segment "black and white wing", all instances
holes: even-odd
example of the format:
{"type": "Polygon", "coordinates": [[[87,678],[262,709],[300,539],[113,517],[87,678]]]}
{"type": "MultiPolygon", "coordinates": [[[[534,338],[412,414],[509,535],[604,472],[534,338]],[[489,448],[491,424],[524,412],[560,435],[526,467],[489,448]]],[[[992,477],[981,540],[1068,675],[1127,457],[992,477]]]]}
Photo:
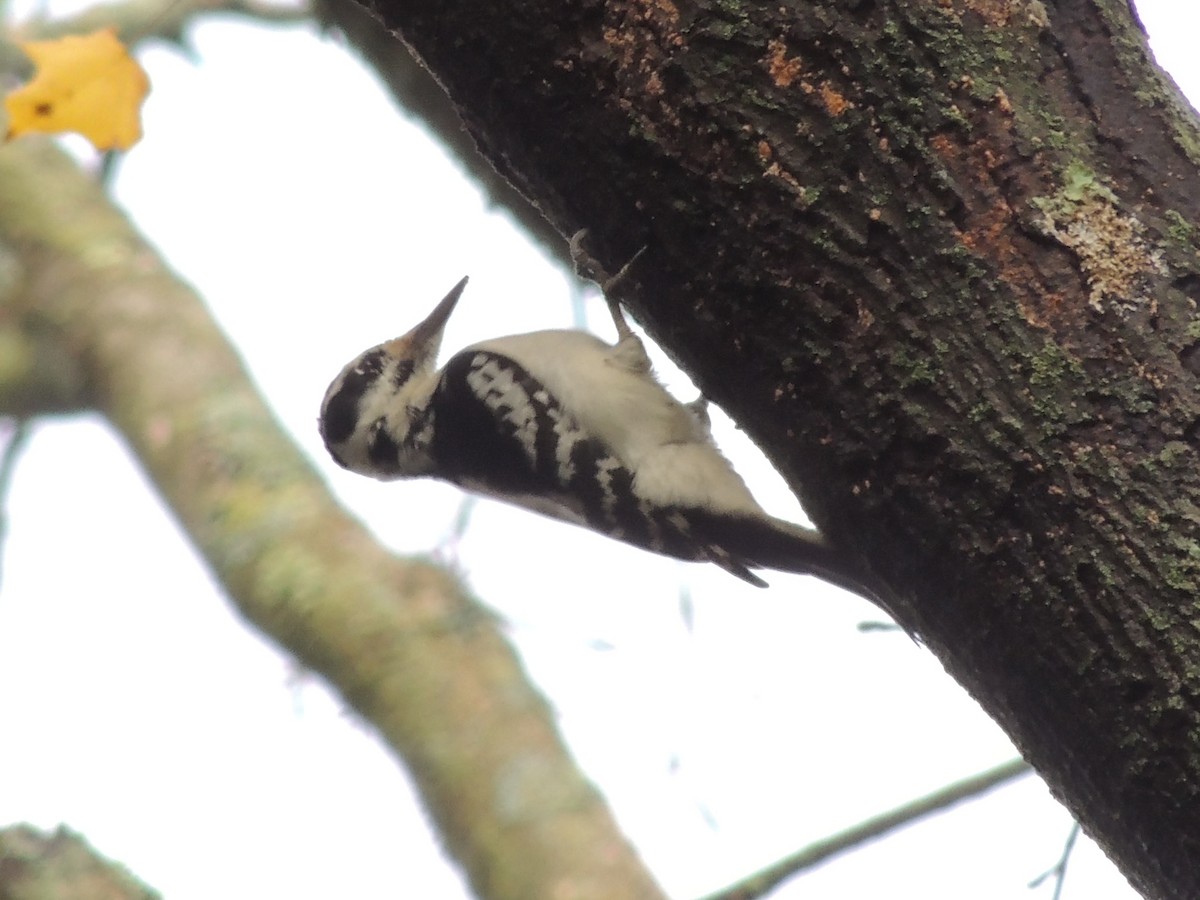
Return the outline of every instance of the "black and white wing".
{"type": "Polygon", "coordinates": [[[665,508],[638,496],[634,473],[605,443],[586,431],[545,386],[513,359],[489,349],[468,349],[456,355],[445,365],[430,404],[430,449],[438,475],[469,490],[592,529],[650,551],[689,561],[710,561],[754,585],[765,585],[749,568],[760,566],[800,572],[820,571],[824,550],[796,527],[779,520],[675,506],[665,508]]]}

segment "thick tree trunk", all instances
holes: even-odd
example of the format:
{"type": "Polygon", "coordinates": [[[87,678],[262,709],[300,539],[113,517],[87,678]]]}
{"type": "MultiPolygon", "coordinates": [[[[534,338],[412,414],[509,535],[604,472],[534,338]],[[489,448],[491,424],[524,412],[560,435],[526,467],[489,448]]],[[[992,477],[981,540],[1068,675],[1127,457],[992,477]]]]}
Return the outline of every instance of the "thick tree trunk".
{"type": "Polygon", "coordinates": [[[1196,591],[1200,575],[1200,348],[1196,119],[1148,60],[1145,41],[1124,0],[966,0],[738,3],[649,0],[483,4],[461,0],[371,0],[375,13],[417,51],[447,89],[484,154],[565,233],[586,225],[603,260],[614,265],[646,243],[628,302],[650,331],[768,452],[829,536],[862,558],[895,592],[895,612],[1000,722],[1084,825],[1148,897],[1200,897],[1200,640],[1196,591]]]}

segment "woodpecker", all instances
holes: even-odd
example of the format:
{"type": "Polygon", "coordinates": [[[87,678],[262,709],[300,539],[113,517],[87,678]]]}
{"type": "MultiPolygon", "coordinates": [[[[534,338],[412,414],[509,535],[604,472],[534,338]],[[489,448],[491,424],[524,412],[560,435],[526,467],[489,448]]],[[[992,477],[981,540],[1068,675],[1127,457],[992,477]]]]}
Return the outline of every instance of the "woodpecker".
{"type": "Polygon", "coordinates": [[[710,561],[752,585],[767,586],[753,570],[763,568],[817,575],[860,593],[871,594],[818,532],[768,515],[712,441],[703,401],[683,405],[657,381],[641,340],[631,331],[611,290],[623,279],[634,259],[612,278],[584,255],[581,231],[571,242],[572,256],[600,282],[619,337],[614,345],[579,330],[549,330],[485,340],[453,354],[441,369],[435,366],[443,331],[468,282],[465,277],[407,334],[368,349],[346,365],[329,386],[321,406],[319,429],[333,461],[349,471],[383,480],[427,476],[589,529],[647,550],[688,561],[710,561]]]}

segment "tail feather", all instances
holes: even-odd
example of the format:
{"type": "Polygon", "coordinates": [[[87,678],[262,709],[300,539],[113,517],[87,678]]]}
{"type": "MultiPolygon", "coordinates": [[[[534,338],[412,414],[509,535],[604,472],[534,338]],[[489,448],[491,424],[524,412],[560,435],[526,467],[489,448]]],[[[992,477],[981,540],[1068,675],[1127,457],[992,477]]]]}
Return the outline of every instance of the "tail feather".
{"type": "Polygon", "coordinates": [[[867,585],[849,574],[845,557],[825,541],[818,532],[779,519],[742,516],[717,515],[703,510],[689,510],[686,515],[692,536],[707,552],[708,558],[723,569],[755,586],[764,587],[768,584],[751,569],[771,569],[784,572],[813,575],[873,600],[877,599],[876,592],[867,585]]]}

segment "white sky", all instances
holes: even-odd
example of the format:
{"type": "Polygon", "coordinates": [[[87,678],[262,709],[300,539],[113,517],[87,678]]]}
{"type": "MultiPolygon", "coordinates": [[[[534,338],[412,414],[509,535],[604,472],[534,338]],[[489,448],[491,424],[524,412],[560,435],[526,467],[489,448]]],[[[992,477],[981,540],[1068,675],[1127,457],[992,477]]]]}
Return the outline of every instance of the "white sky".
{"type": "MultiPolygon", "coordinates": [[[[427,829],[403,774],[374,738],[324,687],[243,627],[118,440],[94,417],[40,425],[12,486],[0,615],[0,822],[68,823],[170,898],[460,898],[466,893],[427,829]]],[[[860,635],[855,624],[877,616],[869,605],[809,579],[772,574],[772,590],[758,592],[724,574],[648,556],[577,530],[483,502],[453,557],[470,584],[500,612],[533,677],[550,697],[577,758],[610,799],[623,826],[673,897],[707,892],[815,839],[1015,755],[1005,738],[926,653],[898,634],[860,635]],[[514,585],[509,561],[534,555],[551,565],[514,585]],[[696,607],[690,630],[679,610],[685,588],[696,607]]],[[[314,430],[317,403],[340,365],[366,346],[406,330],[464,273],[473,279],[447,334],[447,349],[496,334],[571,324],[568,283],[467,185],[430,139],[404,120],[350,54],[305,28],[271,30],[211,20],[193,30],[198,66],[159,46],[143,54],[155,87],[145,110],[146,138],[123,163],[115,194],[178,271],[201,290],[283,420],[341,496],[388,545],[404,552],[429,551],[449,533],[459,507],[459,492],[433,483],[382,485],[342,473],[326,460],[314,430]]],[[[921,897],[930,900],[1050,897],[1025,885],[1057,860],[1071,821],[1036,779],[1027,780],[831,863],[779,890],[777,898],[921,897]]],[[[1200,13],[1184,2],[1139,3],[1161,58],[1184,88],[1200,94],[1193,49],[1200,13]]],[[[1083,841],[1072,860],[1063,900],[1136,896],[1092,844],[1083,841]]],[[[772,512],[799,515],[779,480],[743,440],[730,452],[772,512]]],[[[610,334],[601,304],[592,302],[590,318],[599,334],[610,334]]]]}

